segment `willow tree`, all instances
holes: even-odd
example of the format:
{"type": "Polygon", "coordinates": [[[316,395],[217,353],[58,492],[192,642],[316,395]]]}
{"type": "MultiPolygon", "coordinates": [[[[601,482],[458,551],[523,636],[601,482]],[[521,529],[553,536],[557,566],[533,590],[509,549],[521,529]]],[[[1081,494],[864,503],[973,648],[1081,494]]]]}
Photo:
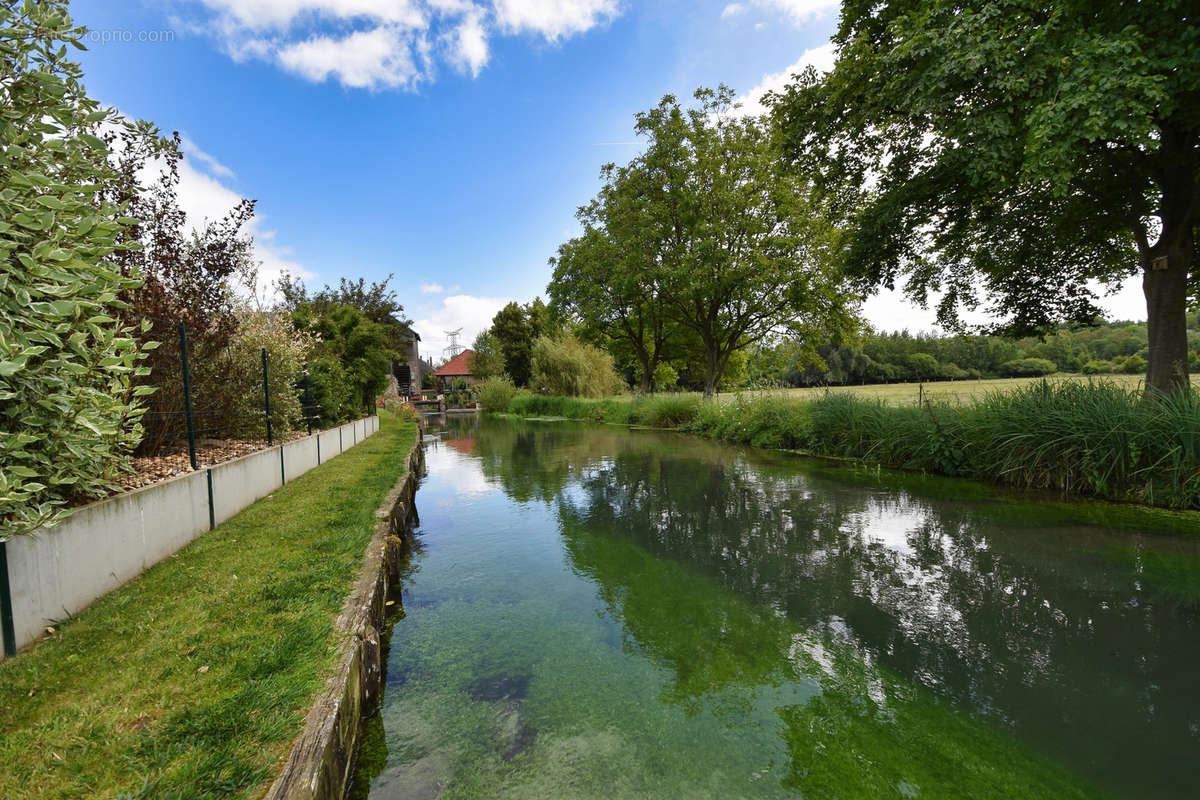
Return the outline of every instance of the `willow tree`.
{"type": "Polygon", "coordinates": [[[956,326],[962,307],[990,306],[1011,332],[1034,332],[1064,321],[1093,321],[1099,314],[1094,286],[1112,287],[1140,274],[1147,305],[1149,336],[1148,393],[1187,385],[1186,309],[1200,297],[1193,247],[1200,214],[1200,33],[1195,4],[1156,0],[1129,4],[1019,0],[996,4],[920,0],[881,2],[844,2],[835,42],[839,56],[827,76],[808,69],[774,101],[774,114],[786,136],[785,154],[806,174],[818,174],[849,224],[849,268],[865,284],[892,287],[902,277],[909,294],[923,303],[931,290],[945,293],[938,307],[939,321],[956,326]]]}

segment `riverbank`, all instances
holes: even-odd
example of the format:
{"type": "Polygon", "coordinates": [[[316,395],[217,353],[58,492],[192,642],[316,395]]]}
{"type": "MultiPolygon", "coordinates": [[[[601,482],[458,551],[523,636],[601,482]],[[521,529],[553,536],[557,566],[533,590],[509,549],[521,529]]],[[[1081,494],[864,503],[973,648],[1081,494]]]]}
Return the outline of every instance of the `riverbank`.
{"type": "Polygon", "coordinates": [[[769,448],[795,450],[818,456],[855,459],[892,468],[979,480],[1006,486],[1053,491],[1065,496],[1089,497],[1169,508],[1200,509],[1200,394],[1175,395],[1153,403],[1143,403],[1137,391],[1104,381],[1089,383],[1045,381],[1006,392],[989,393],[960,404],[929,402],[919,405],[894,405],[837,391],[804,399],[769,394],[740,396],[721,402],[704,402],[696,395],[661,395],[644,398],[591,400],[521,394],[512,399],[508,411],[523,416],[550,416],[677,429],[727,441],[769,448]]]}
{"type": "Polygon", "coordinates": [[[340,642],[333,623],[356,579],[377,521],[374,513],[402,475],[417,433],[415,424],[383,414],[380,432],[338,458],[297,478],[61,626],[48,639],[0,667],[0,797],[158,796],[186,786],[189,798],[257,797],[276,775],[335,662],[340,642]]]}

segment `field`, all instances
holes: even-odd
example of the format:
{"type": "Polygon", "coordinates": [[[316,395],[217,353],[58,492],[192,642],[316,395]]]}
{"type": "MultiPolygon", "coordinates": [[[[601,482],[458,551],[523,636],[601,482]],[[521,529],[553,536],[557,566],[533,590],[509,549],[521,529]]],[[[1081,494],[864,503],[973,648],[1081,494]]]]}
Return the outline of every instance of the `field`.
{"type": "MultiPolygon", "coordinates": [[[[998,378],[994,379],[903,383],[803,388],[757,391],[752,394],[777,395],[792,398],[816,398],[828,392],[848,393],[863,399],[881,399],[892,405],[915,405],[922,395],[927,399],[957,404],[988,393],[1009,391],[1043,380],[1042,378],[998,378]]],[[[1144,383],[1144,375],[1100,375],[1094,376],[1059,374],[1048,377],[1052,381],[1104,382],[1112,383],[1127,389],[1139,389],[1144,383]]],[[[721,393],[720,399],[736,398],[739,392],[721,393]]],[[[1200,389],[1200,375],[1193,375],[1192,385],[1200,389]]]]}

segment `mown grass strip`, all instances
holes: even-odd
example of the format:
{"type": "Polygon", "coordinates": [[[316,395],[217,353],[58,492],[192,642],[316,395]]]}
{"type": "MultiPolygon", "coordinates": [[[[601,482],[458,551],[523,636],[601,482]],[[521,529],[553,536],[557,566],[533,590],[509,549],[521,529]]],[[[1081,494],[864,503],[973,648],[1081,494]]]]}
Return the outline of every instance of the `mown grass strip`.
{"type": "Polygon", "coordinates": [[[217,798],[261,796],[281,765],[309,707],[333,665],[338,642],[333,622],[354,582],[376,521],[374,513],[405,469],[405,459],[416,438],[416,425],[384,416],[379,433],[273,493],[61,626],[48,640],[0,666],[0,798],[148,797],[217,798]]]}

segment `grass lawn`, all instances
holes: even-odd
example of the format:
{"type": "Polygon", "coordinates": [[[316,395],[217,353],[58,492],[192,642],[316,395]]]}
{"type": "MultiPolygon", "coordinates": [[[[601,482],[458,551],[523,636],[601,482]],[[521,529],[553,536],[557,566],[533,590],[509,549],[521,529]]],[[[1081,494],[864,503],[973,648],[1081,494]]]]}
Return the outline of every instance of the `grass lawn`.
{"type": "Polygon", "coordinates": [[[332,624],[355,580],[376,521],[374,513],[405,468],[405,459],[416,437],[416,426],[384,415],[379,432],[337,458],[296,479],[68,621],[52,637],[0,667],[0,798],[172,797],[177,799],[261,796],[286,757],[306,712],[330,672],[338,642],[332,624]]]}
{"type": "MultiPolygon", "coordinates": [[[[924,382],[925,398],[953,403],[960,403],[990,392],[1007,391],[1042,380],[1042,378],[998,378],[992,379],[924,382]]],[[[901,383],[827,387],[829,391],[850,393],[865,399],[882,399],[893,405],[916,405],[920,394],[920,383],[901,383]]],[[[1065,380],[1086,382],[1090,380],[1110,382],[1129,389],[1137,389],[1144,385],[1145,376],[1141,374],[1131,375],[1116,374],[1091,376],[1068,374],[1057,374],[1047,378],[1054,381],[1065,380]]],[[[825,387],[772,390],[763,393],[795,398],[813,397],[822,395],[827,391],[825,387]]],[[[1192,376],[1192,384],[1200,389],[1200,375],[1192,376]]],[[[734,398],[737,392],[720,394],[720,398],[734,398]]]]}

